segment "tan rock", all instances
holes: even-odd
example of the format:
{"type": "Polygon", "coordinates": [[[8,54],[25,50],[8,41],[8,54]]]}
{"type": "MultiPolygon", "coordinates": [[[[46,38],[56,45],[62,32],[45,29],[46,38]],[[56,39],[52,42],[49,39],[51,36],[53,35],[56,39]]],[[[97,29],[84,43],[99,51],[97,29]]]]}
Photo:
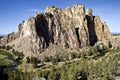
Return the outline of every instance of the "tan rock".
{"type": "Polygon", "coordinates": [[[16,45],[13,47],[15,50],[22,51],[27,56],[36,56],[36,54],[39,54],[40,50],[48,48],[50,45],[51,44],[59,45],[65,49],[68,48],[73,49],[77,49],[77,50],[87,45],[93,45],[99,40],[105,39],[109,39],[111,36],[111,34],[106,24],[107,23],[102,23],[99,17],[100,16],[93,16],[92,11],[90,8],[85,11],[84,5],[74,5],[73,7],[64,9],[61,9],[54,6],[50,7],[47,7],[45,13],[38,13],[34,16],[36,17],[30,17],[27,21],[23,21],[23,22],[19,24],[19,31],[16,33],[12,33],[6,37],[2,38],[0,44],[3,45],[16,45]]]}

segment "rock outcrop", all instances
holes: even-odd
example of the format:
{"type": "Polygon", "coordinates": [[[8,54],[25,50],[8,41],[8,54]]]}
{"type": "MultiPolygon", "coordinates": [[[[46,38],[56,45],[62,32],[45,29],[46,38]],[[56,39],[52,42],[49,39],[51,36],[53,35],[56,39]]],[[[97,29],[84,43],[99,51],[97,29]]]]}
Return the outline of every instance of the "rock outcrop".
{"type": "Polygon", "coordinates": [[[79,49],[87,45],[94,45],[97,41],[111,38],[111,34],[108,28],[106,23],[101,22],[100,17],[98,16],[93,16],[92,8],[91,10],[90,8],[85,11],[85,9],[84,5],[74,5],[73,7],[69,8],[61,9],[54,6],[48,7],[47,8],[45,12],[46,13],[36,13],[35,17],[30,17],[27,21],[23,21],[23,22],[19,24],[19,31],[16,33],[12,33],[5,37],[0,40],[0,45],[14,45],[13,48],[19,51],[23,51],[23,53],[27,56],[29,56],[37,54],[43,49],[46,49],[50,44],[61,45],[61,47],[66,48],[75,49],[79,49]],[[28,53],[30,54],[27,54],[28,53]]]}

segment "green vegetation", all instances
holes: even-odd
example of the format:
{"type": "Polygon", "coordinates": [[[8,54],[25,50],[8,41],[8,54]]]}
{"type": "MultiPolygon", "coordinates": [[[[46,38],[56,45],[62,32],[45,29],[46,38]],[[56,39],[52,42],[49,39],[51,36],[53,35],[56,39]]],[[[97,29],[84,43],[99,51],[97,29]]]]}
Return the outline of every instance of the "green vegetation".
{"type": "Polygon", "coordinates": [[[3,55],[0,55],[0,70],[1,72],[1,67],[7,66],[11,64],[12,62],[12,60],[7,59],[7,57],[3,55]]]}
{"type": "Polygon", "coordinates": [[[26,57],[27,61],[27,63],[29,63],[33,64],[34,67],[37,67],[37,64],[41,63],[41,59],[40,61],[39,59],[35,57],[31,57],[30,59],[30,57],[26,57]]]}
{"type": "Polygon", "coordinates": [[[49,56],[45,56],[43,60],[42,61],[39,59],[35,57],[26,57],[26,60],[23,58],[24,56],[22,52],[20,52],[12,50],[12,51],[8,49],[0,49],[0,64],[1,68],[3,68],[4,65],[6,69],[2,69],[0,70],[3,72],[8,75],[8,80],[36,80],[41,78],[45,78],[47,80],[113,80],[113,74],[114,76],[118,65],[118,61],[120,60],[120,50],[119,46],[116,50],[112,50],[111,47],[110,43],[108,43],[108,48],[105,46],[98,46],[90,47],[83,49],[79,52],[78,53],[74,52],[69,53],[69,55],[59,56],[61,55],[49,56]],[[16,67],[12,68],[6,68],[8,67],[15,61],[16,61],[15,57],[17,57],[18,60],[17,63],[16,67]],[[8,58],[9,55],[13,56],[12,58],[8,58]],[[48,65],[51,63],[52,63],[52,65],[48,65]],[[21,62],[19,65],[19,61],[21,62]],[[19,57],[21,59],[18,59],[19,57]]]}
{"type": "Polygon", "coordinates": [[[13,50],[11,46],[0,46],[0,79],[3,80],[7,80],[11,77],[8,76],[9,72],[8,74],[7,71],[11,70],[9,71],[14,71],[15,67],[19,64],[20,60],[19,58],[21,57],[21,54],[23,58],[23,54],[17,51],[16,52],[12,52],[12,50],[13,50]],[[15,54],[16,54],[16,55],[15,56],[15,54]]]}
{"type": "Polygon", "coordinates": [[[63,60],[63,58],[58,55],[54,56],[53,58],[53,56],[47,57],[49,56],[45,56],[43,62],[52,62],[54,64],[58,62],[64,61],[63,60]]]}

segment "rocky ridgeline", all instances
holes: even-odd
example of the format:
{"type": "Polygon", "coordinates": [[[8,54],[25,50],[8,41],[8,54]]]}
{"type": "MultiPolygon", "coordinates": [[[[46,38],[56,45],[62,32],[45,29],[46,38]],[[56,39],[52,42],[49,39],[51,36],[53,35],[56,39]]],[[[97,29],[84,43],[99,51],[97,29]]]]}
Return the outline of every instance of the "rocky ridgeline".
{"type": "Polygon", "coordinates": [[[42,49],[46,49],[51,44],[59,45],[64,48],[77,49],[79,49],[87,45],[94,45],[97,41],[105,39],[109,39],[111,38],[111,34],[107,25],[105,22],[101,22],[100,17],[98,16],[93,16],[92,9],[87,9],[86,11],[84,5],[74,5],[70,8],[61,9],[54,6],[48,7],[47,8],[45,12],[46,13],[36,13],[35,17],[31,17],[19,24],[19,29],[17,33],[12,33],[8,35],[0,40],[0,45],[10,45],[15,49],[19,51],[23,51],[23,53],[27,56],[36,55],[34,54],[39,54],[40,50],[42,49]]]}

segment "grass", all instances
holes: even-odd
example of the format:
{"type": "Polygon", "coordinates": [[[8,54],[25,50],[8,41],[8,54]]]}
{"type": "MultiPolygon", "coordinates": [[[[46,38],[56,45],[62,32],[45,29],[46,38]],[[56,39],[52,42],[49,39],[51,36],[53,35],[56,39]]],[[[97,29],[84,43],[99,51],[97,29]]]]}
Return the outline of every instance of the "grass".
{"type": "Polygon", "coordinates": [[[0,52],[0,54],[4,55],[8,54],[8,52],[4,50],[1,49],[0,52]]]}
{"type": "Polygon", "coordinates": [[[12,64],[14,59],[15,59],[13,54],[10,52],[4,49],[0,49],[0,65],[3,66],[7,66],[12,64]]]}
{"type": "Polygon", "coordinates": [[[7,51],[3,49],[0,49],[0,55],[4,55],[7,56],[8,59],[13,60],[15,57],[12,52],[7,51]]]}
{"type": "Polygon", "coordinates": [[[19,64],[16,68],[17,70],[21,70],[22,72],[29,71],[27,72],[34,71],[32,64],[27,64],[25,60],[21,60],[21,64],[19,64]]]}
{"type": "Polygon", "coordinates": [[[12,63],[12,60],[6,59],[8,58],[4,55],[0,55],[0,66],[4,66],[9,65],[12,63]]]}

